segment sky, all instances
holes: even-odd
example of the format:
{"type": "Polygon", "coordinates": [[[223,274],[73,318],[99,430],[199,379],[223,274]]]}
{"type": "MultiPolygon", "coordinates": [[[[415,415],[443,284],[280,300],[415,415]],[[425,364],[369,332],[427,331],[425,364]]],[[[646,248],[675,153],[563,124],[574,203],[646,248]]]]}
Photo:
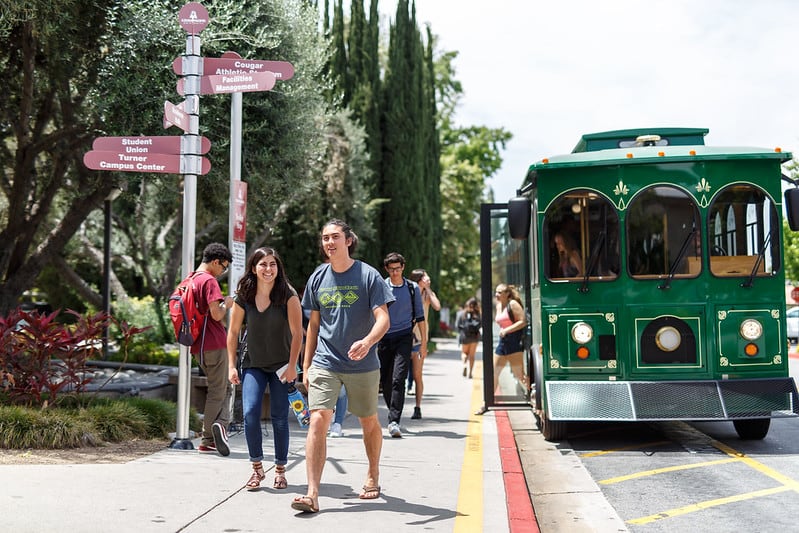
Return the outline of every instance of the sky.
{"type": "MultiPolygon", "coordinates": [[[[503,128],[514,135],[502,155],[504,162],[499,172],[488,181],[497,202],[506,202],[520,187],[529,165],[546,157],[570,152],[583,134],[620,129],[655,127],[702,127],[710,130],[704,141],[709,145],[776,147],[799,154],[799,65],[798,56],[799,0],[675,0],[646,2],[627,0],[416,0],[417,20],[421,27],[428,22],[438,39],[438,51],[458,51],[454,66],[465,91],[455,119],[457,125],[503,128]]],[[[395,17],[396,0],[380,0],[380,12],[391,20],[395,17]]]]}

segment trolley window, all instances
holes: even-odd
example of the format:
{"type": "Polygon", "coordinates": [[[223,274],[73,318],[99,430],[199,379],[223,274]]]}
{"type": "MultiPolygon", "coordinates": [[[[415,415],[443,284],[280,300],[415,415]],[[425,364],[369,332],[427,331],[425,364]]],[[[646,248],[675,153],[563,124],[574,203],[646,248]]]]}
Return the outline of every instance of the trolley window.
{"type": "Polygon", "coordinates": [[[670,186],[653,186],[644,190],[630,202],[627,215],[628,233],[628,266],[631,276],[638,279],[675,278],[696,277],[701,271],[702,244],[700,214],[694,199],[684,191],[670,186]]]}
{"type": "Polygon", "coordinates": [[[598,280],[610,280],[618,278],[619,268],[619,217],[614,205],[606,198],[592,191],[584,190],[575,190],[562,195],[552,202],[545,213],[543,232],[545,246],[544,253],[544,268],[547,278],[554,280],[581,281],[585,279],[598,280]]]}
{"type": "Polygon", "coordinates": [[[779,256],[778,223],[776,207],[769,197],[758,187],[748,184],[732,185],[721,190],[710,205],[708,213],[708,225],[710,236],[710,270],[716,277],[741,277],[772,276],[779,268],[779,256]]]}

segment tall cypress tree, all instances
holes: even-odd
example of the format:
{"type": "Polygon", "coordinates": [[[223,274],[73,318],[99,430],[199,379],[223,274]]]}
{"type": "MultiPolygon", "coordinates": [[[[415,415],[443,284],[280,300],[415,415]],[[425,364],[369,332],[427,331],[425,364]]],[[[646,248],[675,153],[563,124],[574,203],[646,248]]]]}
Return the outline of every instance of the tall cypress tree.
{"type": "Polygon", "coordinates": [[[443,234],[443,223],[441,215],[441,189],[440,146],[439,133],[437,128],[438,120],[435,86],[435,68],[433,55],[434,39],[429,25],[427,31],[427,46],[424,63],[424,98],[425,108],[423,112],[424,124],[425,172],[426,180],[425,189],[430,216],[428,218],[430,237],[426,242],[428,246],[427,255],[424,259],[428,272],[433,280],[437,282],[439,278],[440,266],[440,253],[443,234]]]}
{"type": "Polygon", "coordinates": [[[333,48],[330,67],[330,76],[336,86],[334,92],[331,96],[332,102],[340,95],[346,103],[351,96],[351,91],[349,88],[349,80],[347,51],[345,39],[345,24],[343,12],[343,0],[339,0],[335,3],[332,27],[332,46],[333,48]]]}
{"type": "Polygon", "coordinates": [[[425,207],[424,174],[425,170],[423,136],[419,134],[419,126],[423,123],[422,110],[422,47],[414,16],[409,16],[408,0],[400,0],[397,5],[396,18],[390,34],[389,56],[384,85],[381,127],[383,142],[380,182],[381,197],[388,199],[382,211],[381,222],[382,250],[384,254],[393,251],[401,252],[412,266],[420,266],[424,260],[424,240],[431,238],[423,219],[430,216],[425,207]]]}

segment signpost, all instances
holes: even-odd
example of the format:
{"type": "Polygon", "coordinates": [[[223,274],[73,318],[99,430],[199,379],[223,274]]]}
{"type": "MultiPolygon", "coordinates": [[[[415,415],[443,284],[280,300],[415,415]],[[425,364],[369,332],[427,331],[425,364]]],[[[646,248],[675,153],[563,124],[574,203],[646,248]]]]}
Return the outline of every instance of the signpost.
{"type": "MultiPolygon", "coordinates": [[[[276,61],[243,59],[237,54],[230,54],[236,57],[224,57],[229,54],[225,54],[220,58],[202,58],[202,74],[209,75],[230,75],[243,74],[268,71],[273,73],[276,79],[283,81],[293,78],[294,73],[294,68],[291,63],[283,61],[276,61]]],[[[184,57],[177,57],[172,64],[173,71],[177,74],[182,74],[184,57]]]]}
{"type": "Polygon", "coordinates": [[[83,161],[87,168],[98,170],[129,172],[145,172],[179,174],[193,174],[206,175],[210,170],[211,166],[210,162],[206,157],[191,155],[152,153],[148,154],[131,154],[112,151],[93,151],[84,154],[83,161]]]}
{"type": "MultiPolygon", "coordinates": [[[[99,137],[94,140],[92,146],[93,150],[106,151],[118,151],[130,154],[147,154],[152,153],[171,154],[192,153],[187,139],[183,136],[133,136],[129,137],[99,137]]],[[[193,153],[206,154],[210,150],[211,144],[209,139],[205,137],[199,137],[200,143],[199,150],[193,153]]]]}
{"type": "Polygon", "coordinates": [[[168,101],[164,101],[164,109],[163,126],[165,129],[171,126],[177,126],[185,132],[189,131],[190,127],[190,118],[185,109],[185,101],[177,105],[175,105],[168,101]]]}
{"type": "MultiPolygon", "coordinates": [[[[214,75],[202,76],[200,79],[200,95],[216,94],[269,91],[274,87],[276,79],[274,73],[267,71],[262,72],[258,72],[230,75],[214,75]]],[[[177,92],[183,96],[185,87],[185,81],[182,77],[177,84],[177,92]]]]}
{"type": "MultiPolygon", "coordinates": [[[[241,139],[241,97],[243,92],[269,91],[273,88],[277,79],[286,80],[294,76],[294,68],[290,63],[281,61],[245,60],[236,52],[227,52],[220,58],[201,58],[199,34],[210,22],[206,8],[197,2],[188,2],[178,12],[178,23],[187,32],[185,54],[172,62],[173,71],[182,77],[177,84],[177,92],[187,98],[178,105],[164,101],[163,127],[177,126],[186,133],[181,136],[162,136],[98,137],[93,143],[93,150],[84,154],[84,163],[89,169],[111,171],[165,173],[179,173],[183,175],[182,278],[186,277],[194,268],[197,182],[197,175],[207,174],[211,167],[210,161],[201,155],[210,151],[210,140],[199,135],[199,95],[232,93],[231,130],[231,157],[229,234],[234,261],[229,280],[231,295],[244,271],[246,248],[246,212],[247,184],[240,181],[241,139]]],[[[177,422],[176,435],[169,447],[175,449],[194,449],[189,435],[190,375],[191,355],[188,347],[181,345],[178,369],[177,422]]]]}

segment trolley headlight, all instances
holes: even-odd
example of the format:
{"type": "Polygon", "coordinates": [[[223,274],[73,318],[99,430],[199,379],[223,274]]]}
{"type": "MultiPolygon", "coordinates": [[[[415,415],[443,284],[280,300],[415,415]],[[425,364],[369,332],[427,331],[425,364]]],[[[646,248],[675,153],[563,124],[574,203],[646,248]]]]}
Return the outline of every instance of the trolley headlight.
{"type": "Polygon", "coordinates": [[[572,339],[579,344],[586,344],[592,340],[593,336],[593,331],[592,327],[588,324],[584,322],[578,322],[572,327],[571,332],[572,339]]]}
{"type": "Polygon", "coordinates": [[[655,342],[659,349],[666,352],[671,352],[677,349],[681,343],[681,335],[675,327],[669,326],[664,326],[658,330],[655,336],[655,342]]]}
{"type": "Polygon", "coordinates": [[[740,330],[740,335],[745,339],[749,341],[753,341],[761,337],[763,333],[763,329],[762,324],[758,321],[754,319],[746,319],[741,323],[740,330]]]}

